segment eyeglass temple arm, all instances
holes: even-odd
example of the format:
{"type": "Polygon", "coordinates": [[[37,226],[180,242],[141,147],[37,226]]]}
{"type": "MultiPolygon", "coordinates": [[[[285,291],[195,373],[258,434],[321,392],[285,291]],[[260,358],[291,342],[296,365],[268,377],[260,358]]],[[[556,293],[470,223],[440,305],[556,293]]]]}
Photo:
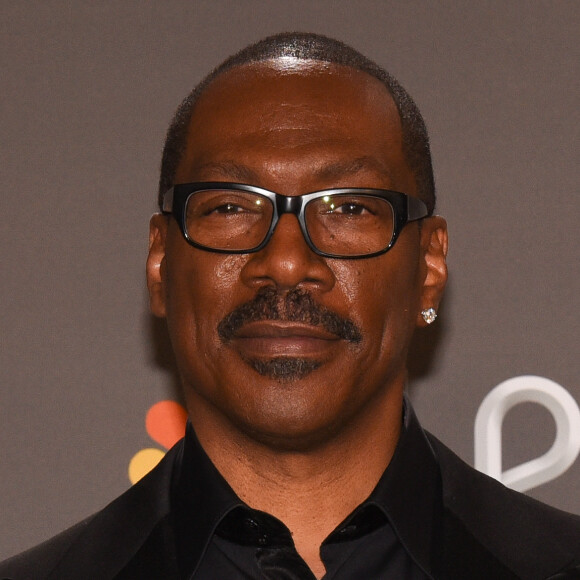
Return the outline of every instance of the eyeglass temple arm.
{"type": "Polygon", "coordinates": [[[163,196],[162,207],[162,212],[167,213],[171,213],[173,209],[174,188],[172,187],[166,191],[163,196]]]}
{"type": "Polygon", "coordinates": [[[428,210],[426,204],[421,200],[415,197],[407,196],[407,220],[412,221],[424,218],[428,215],[428,210]]]}

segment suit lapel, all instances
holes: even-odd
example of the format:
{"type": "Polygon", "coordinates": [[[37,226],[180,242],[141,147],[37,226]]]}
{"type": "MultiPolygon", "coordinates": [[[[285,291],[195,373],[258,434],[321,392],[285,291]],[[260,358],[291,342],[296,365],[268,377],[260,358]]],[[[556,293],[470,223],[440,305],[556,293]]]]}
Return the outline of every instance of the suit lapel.
{"type": "Polygon", "coordinates": [[[434,567],[436,571],[434,576],[439,580],[517,580],[521,579],[505,567],[468,532],[460,521],[446,509],[442,519],[442,528],[437,540],[438,546],[435,551],[438,560],[434,567]]]}
{"type": "Polygon", "coordinates": [[[123,569],[115,576],[115,580],[143,580],[151,577],[157,580],[179,580],[180,577],[172,529],[169,523],[169,516],[165,516],[155,527],[147,539],[123,569]]]}
{"type": "Polygon", "coordinates": [[[577,517],[559,511],[506,488],[498,482],[470,468],[434,437],[429,436],[438,458],[441,470],[444,511],[441,539],[442,569],[447,571],[446,579],[509,579],[546,580],[552,578],[575,578],[574,566],[578,566],[577,548],[580,535],[577,517]],[[564,576],[552,576],[559,571],[564,576]]]}
{"type": "MultiPolygon", "coordinates": [[[[154,557],[161,550],[168,562],[174,562],[175,558],[171,551],[175,550],[173,542],[169,542],[166,519],[170,510],[170,497],[171,477],[176,456],[180,453],[182,442],[170,450],[158,466],[140,481],[92,518],[48,577],[47,580],[77,580],[79,571],[83,569],[83,580],[111,580],[117,578],[143,578],[143,576],[127,576],[132,567],[146,569],[146,564],[160,568],[159,559],[154,557]],[[128,570],[124,576],[119,576],[123,570],[128,570]]],[[[144,576],[162,579],[178,578],[177,574],[172,574],[172,566],[165,576],[156,574],[144,576]]]]}

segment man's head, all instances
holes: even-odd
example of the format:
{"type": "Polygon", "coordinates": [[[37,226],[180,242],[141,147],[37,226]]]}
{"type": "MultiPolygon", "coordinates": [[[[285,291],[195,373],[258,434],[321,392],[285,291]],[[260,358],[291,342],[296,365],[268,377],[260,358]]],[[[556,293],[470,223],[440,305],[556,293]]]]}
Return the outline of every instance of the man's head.
{"type": "Polygon", "coordinates": [[[378,79],[386,88],[391,95],[399,113],[403,137],[403,147],[406,159],[415,176],[418,195],[426,204],[431,214],[435,206],[435,188],[428,135],[424,121],[418,108],[408,93],[390,73],[351,47],[337,40],[323,36],[309,33],[282,33],[264,39],[241,50],[227,59],[202,80],[183,101],[177,111],[169,128],[163,153],[159,185],[159,206],[163,195],[175,182],[175,172],[184,152],[189,124],[197,99],[215,78],[230,69],[252,63],[256,63],[275,59],[285,59],[313,60],[319,62],[346,66],[366,73],[378,79]]]}
{"type": "MultiPolygon", "coordinates": [[[[403,227],[395,244],[386,253],[357,260],[316,254],[307,242],[295,215],[282,213],[268,243],[255,252],[215,252],[188,244],[174,218],[160,214],[152,217],[148,278],[153,313],[166,318],[192,420],[199,432],[232,433],[271,445],[296,449],[322,444],[364,425],[380,422],[398,429],[408,347],[415,327],[424,324],[420,310],[437,306],[445,283],[446,230],[444,221],[434,216],[403,227]]],[[[303,57],[292,36],[280,37],[282,56],[253,59],[243,56],[214,73],[195,96],[194,106],[183,106],[178,114],[187,118],[173,123],[173,134],[179,134],[179,123],[186,123],[185,135],[167,146],[164,155],[165,184],[214,183],[240,183],[284,195],[285,205],[297,196],[334,188],[358,188],[396,191],[416,198],[424,184],[408,151],[428,148],[422,122],[418,146],[407,142],[415,133],[403,133],[400,106],[377,75],[321,57],[303,57]]],[[[217,247],[234,231],[237,242],[252,235],[255,211],[229,197],[215,205],[215,192],[196,205],[195,223],[210,223],[207,246],[217,247]]],[[[369,232],[359,224],[380,224],[373,208],[356,199],[347,206],[320,211],[308,219],[329,226],[318,244],[332,245],[345,231],[365,239],[369,232]]],[[[300,35],[298,45],[342,47],[339,43],[300,35]]],[[[372,250],[357,240],[364,254],[372,250]]]]}

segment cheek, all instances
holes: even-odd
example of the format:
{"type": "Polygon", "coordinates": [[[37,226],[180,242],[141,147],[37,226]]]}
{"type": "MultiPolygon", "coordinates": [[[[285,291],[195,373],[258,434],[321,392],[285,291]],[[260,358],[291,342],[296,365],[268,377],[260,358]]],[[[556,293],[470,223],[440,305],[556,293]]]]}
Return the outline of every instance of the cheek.
{"type": "Polygon", "coordinates": [[[214,260],[204,260],[205,264],[205,268],[199,266],[200,274],[203,269],[203,272],[218,298],[225,299],[229,296],[231,301],[231,291],[237,287],[240,281],[240,277],[243,267],[248,260],[248,256],[238,255],[230,255],[214,254],[214,260]]]}
{"type": "Polygon", "coordinates": [[[365,341],[371,342],[370,347],[384,348],[387,342],[396,338],[402,334],[406,336],[414,328],[416,312],[419,302],[421,284],[419,279],[418,264],[419,252],[416,244],[409,244],[400,239],[400,243],[390,252],[379,257],[366,260],[337,262],[333,269],[337,282],[336,287],[340,288],[348,316],[361,327],[365,341]]]}
{"type": "Polygon", "coordinates": [[[188,246],[184,247],[180,244],[173,252],[168,252],[166,264],[166,286],[167,320],[175,350],[195,351],[205,353],[218,343],[217,334],[217,326],[220,320],[236,306],[234,300],[239,291],[239,274],[246,258],[240,255],[224,255],[202,251],[188,246]]]}

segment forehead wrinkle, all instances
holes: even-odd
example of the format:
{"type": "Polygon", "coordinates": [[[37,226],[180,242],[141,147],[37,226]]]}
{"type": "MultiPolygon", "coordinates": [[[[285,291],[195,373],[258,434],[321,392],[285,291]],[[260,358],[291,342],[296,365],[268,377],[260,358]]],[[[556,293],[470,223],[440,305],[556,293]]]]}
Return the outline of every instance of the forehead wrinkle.
{"type": "Polygon", "coordinates": [[[330,179],[350,176],[365,172],[378,174],[392,181],[393,176],[387,167],[377,159],[371,156],[362,156],[357,158],[337,161],[328,163],[323,165],[313,173],[320,179],[330,179]]]}
{"type": "MultiPolygon", "coordinates": [[[[374,173],[389,181],[393,180],[393,175],[386,166],[377,159],[371,156],[362,156],[357,158],[327,162],[321,161],[311,172],[311,176],[324,181],[352,176],[362,173],[374,173]]],[[[239,162],[232,160],[207,162],[199,166],[197,170],[203,176],[209,174],[213,176],[217,174],[222,178],[249,184],[256,184],[260,182],[259,173],[251,168],[239,162]]],[[[284,162],[278,162],[273,165],[284,165],[284,162]]],[[[270,163],[270,173],[275,169],[270,163]]]]}

